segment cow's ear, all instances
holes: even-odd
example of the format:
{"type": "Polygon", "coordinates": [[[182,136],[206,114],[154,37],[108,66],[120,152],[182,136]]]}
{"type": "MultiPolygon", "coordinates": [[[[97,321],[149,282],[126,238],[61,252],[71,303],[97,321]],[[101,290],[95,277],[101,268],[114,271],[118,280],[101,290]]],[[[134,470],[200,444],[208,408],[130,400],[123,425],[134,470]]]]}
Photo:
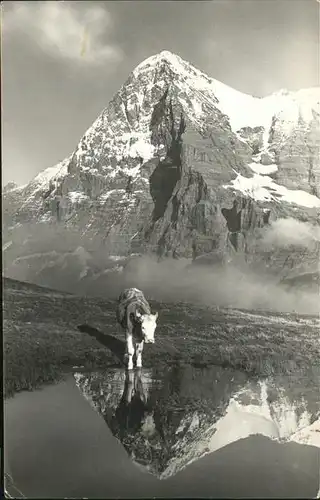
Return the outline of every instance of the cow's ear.
{"type": "Polygon", "coordinates": [[[158,312],[157,311],[154,315],[155,319],[156,321],[158,317],[158,312]]]}

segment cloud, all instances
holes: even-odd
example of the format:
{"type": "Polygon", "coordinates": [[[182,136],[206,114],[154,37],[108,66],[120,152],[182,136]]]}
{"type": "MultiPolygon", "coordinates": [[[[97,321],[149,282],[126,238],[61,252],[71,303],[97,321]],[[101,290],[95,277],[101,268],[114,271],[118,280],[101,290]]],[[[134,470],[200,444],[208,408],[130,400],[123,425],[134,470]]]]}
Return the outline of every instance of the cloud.
{"type": "Polygon", "coordinates": [[[297,288],[288,289],[278,284],[280,277],[264,272],[253,272],[248,266],[240,268],[231,264],[226,267],[210,265],[193,265],[186,259],[166,259],[159,262],[156,256],[129,257],[122,272],[118,269],[125,264],[122,260],[110,259],[109,251],[101,235],[93,237],[59,225],[29,223],[15,227],[13,231],[5,228],[3,235],[3,244],[8,244],[3,251],[3,274],[8,277],[82,295],[103,297],[105,299],[115,299],[125,287],[136,287],[142,289],[147,296],[160,302],[178,302],[201,303],[208,306],[227,306],[235,308],[260,309],[286,312],[295,311],[301,313],[319,315],[319,294],[310,287],[304,290],[297,288]],[[80,275],[86,272],[86,279],[80,279],[80,275]],[[88,251],[80,251],[79,246],[88,251]]]}
{"type": "Polygon", "coordinates": [[[263,240],[263,244],[268,246],[283,247],[291,245],[308,248],[312,245],[320,242],[320,227],[310,223],[304,222],[291,218],[284,219],[279,219],[273,222],[264,235],[263,240]]]}
{"type": "Polygon", "coordinates": [[[5,36],[9,36],[16,33],[21,32],[31,38],[41,50],[69,61],[73,61],[81,65],[99,65],[107,62],[111,63],[118,62],[123,56],[119,48],[115,45],[106,41],[112,28],[112,20],[108,11],[102,6],[94,4],[90,6],[88,3],[76,2],[72,3],[61,1],[46,1],[42,2],[14,2],[10,9],[3,8],[2,29],[5,36]]]}

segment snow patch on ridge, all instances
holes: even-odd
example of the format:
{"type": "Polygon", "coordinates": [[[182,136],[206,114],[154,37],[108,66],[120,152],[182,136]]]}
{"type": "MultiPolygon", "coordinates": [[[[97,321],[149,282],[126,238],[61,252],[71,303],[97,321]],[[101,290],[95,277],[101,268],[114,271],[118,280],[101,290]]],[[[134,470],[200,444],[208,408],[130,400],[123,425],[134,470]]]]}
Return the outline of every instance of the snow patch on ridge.
{"type": "Polygon", "coordinates": [[[6,189],[6,186],[4,186],[3,190],[5,190],[5,194],[19,192],[19,191],[23,191],[28,185],[29,184],[25,184],[21,185],[17,185],[9,189],[6,189]]]}
{"type": "Polygon", "coordinates": [[[103,203],[107,201],[112,195],[117,194],[124,194],[125,192],[125,190],[123,189],[112,189],[114,190],[110,190],[107,192],[102,194],[99,198],[99,200],[103,203]]]}
{"type": "Polygon", "coordinates": [[[2,247],[2,250],[3,252],[7,250],[13,243],[12,241],[10,241],[6,242],[2,247]]]}
{"type": "Polygon", "coordinates": [[[237,177],[231,181],[229,185],[225,185],[222,187],[229,189],[235,189],[257,201],[283,201],[308,208],[320,208],[320,199],[316,196],[308,193],[302,190],[292,190],[285,187],[274,182],[273,179],[266,175],[253,174],[253,177],[247,178],[238,173],[237,172],[237,177]]]}
{"type": "Polygon", "coordinates": [[[135,132],[123,134],[122,139],[127,140],[126,147],[124,151],[125,155],[134,158],[141,157],[144,163],[149,160],[154,156],[155,147],[151,144],[150,139],[150,132],[148,135],[144,133],[135,132]]]}
{"type": "Polygon", "coordinates": [[[295,442],[313,446],[320,448],[320,418],[312,424],[299,430],[292,435],[290,440],[295,442]]]}
{"type": "Polygon", "coordinates": [[[34,178],[34,182],[39,184],[42,185],[49,184],[50,180],[67,175],[68,171],[68,163],[69,159],[66,159],[54,166],[46,169],[41,172],[34,178]]]}
{"type": "Polygon", "coordinates": [[[247,165],[257,174],[263,175],[267,175],[273,173],[275,173],[278,169],[277,165],[276,164],[264,165],[254,162],[247,165]]]}
{"type": "Polygon", "coordinates": [[[72,203],[78,203],[82,201],[87,200],[90,198],[82,192],[76,191],[69,191],[67,195],[71,202],[72,203]]]}

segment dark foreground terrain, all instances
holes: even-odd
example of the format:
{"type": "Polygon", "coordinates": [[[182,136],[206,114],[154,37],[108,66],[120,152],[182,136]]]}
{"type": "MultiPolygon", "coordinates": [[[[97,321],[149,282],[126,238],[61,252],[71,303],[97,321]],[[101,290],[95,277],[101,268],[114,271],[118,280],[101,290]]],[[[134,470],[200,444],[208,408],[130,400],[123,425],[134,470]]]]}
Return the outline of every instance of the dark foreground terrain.
{"type": "MultiPolygon", "coordinates": [[[[151,303],[154,309],[159,311],[159,322],[156,345],[146,346],[143,359],[144,367],[157,367],[160,371],[169,366],[191,365],[195,367],[206,367],[214,365],[239,369],[249,374],[261,377],[280,374],[291,374],[292,386],[301,378],[307,379],[311,391],[320,385],[320,358],[319,319],[311,316],[303,316],[195,306],[184,303],[151,303]]],[[[121,366],[124,347],[124,337],[115,322],[115,301],[72,295],[5,278],[3,278],[4,316],[5,396],[8,397],[21,390],[30,390],[43,384],[58,380],[71,371],[87,371],[102,368],[121,366]]]]}

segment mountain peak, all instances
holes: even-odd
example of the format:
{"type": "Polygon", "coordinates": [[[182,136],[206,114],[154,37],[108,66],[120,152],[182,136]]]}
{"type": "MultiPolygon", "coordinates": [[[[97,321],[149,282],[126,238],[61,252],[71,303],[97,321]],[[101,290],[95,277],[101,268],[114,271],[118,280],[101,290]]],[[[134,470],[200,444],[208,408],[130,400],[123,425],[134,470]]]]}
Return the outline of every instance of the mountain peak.
{"type": "Polygon", "coordinates": [[[12,181],[9,181],[2,189],[2,193],[5,194],[13,192],[21,191],[25,186],[26,188],[26,184],[24,185],[19,185],[16,183],[12,181]]]}
{"type": "MultiPolygon", "coordinates": [[[[295,250],[289,260],[286,252],[273,246],[273,235],[265,248],[256,233],[280,217],[317,222],[320,207],[319,190],[319,153],[316,140],[318,127],[319,89],[315,88],[258,98],[240,92],[212,78],[176,54],[163,50],[139,64],[81,139],[70,157],[38,174],[24,189],[9,191],[4,209],[7,227],[18,227],[25,222],[58,223],[74,229],[86,238],[75,245],[77,259],[82,267],[79,279],[89,279],[87,272],[89,256],[83,252],[94,237],[112,255],[155,253],[159,256],[179,257],[227,265],[253,265],[264,270],[266,265],[275,278],[284,277],[295,267],[312,274],[318,248],[314,244],[303,258],[300,250],[295,250]]],[[[16,251],[22,255],[39,254],[37,230],[32,243],[16,251]]],[[[15,247],[10,244],[10,253],[16,260],[15,247]]],[[[12,263],[12,272],[17,273],[16,263],[12,263]]],[[[56,241],[59,250],[61,241],[60,236],[56,241]]],[[[283,236],[285,245],[290,237],[283,236]]],[[[47,272],[41,263],[44,276],[47,272]]]]}
{"type": "Polygon", "coordinates": [[[167,50],[162,50],[162,51],[147,58],[139,64],[133,71],[135,75],[146,70],[153,68],[159,64],[166,63],[173,67],[179,71],[183,71],[183,67],[187,65],[188,66],[192,66],[177,55],[167,50]]]}
{"type": "Polygon", "coordinates": [[[162,57],[162,58],[169,59],[173,57],[178,57],[177,55],[167,50],[162,50],[158,55],[162,57]]]}
{"type": "Polygon", "coordinates": [[[3,192],[7,192],[18,187],[18,186],[15,182],[11,181],[9,182],[5,185],[3,186],[2,190],[3,192]]]}

